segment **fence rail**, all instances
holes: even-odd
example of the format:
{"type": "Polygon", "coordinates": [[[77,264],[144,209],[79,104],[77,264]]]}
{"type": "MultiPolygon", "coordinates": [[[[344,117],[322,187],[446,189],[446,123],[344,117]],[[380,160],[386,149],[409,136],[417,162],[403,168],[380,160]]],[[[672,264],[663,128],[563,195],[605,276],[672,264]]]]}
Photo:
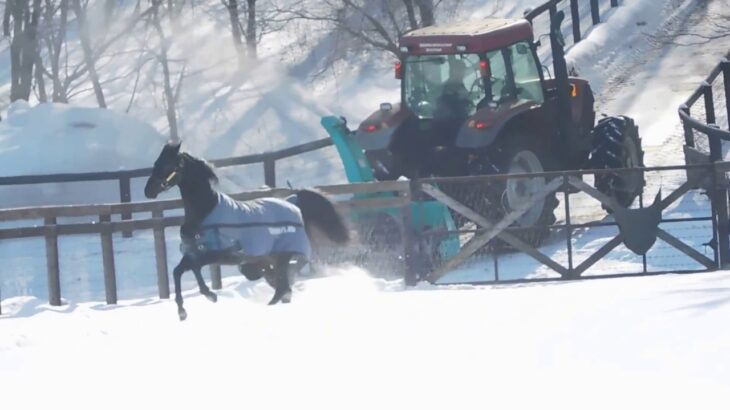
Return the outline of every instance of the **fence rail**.
{"type": "MultiPolygon", "coordinates": [[[[717,114],[715,109],[713,87],[716,81],[722,76],[725,105],[727,117],[730,121],[730,51],[700,85],[679,108],[678,113],[683,126],[686,147],[692,152],[696,152],[695,131],[707,135],[709,142],[709,155],[706,159],[710,161],[717,161],[722,160],[722,141],[730,141],[730,131],[721,129],[717,124],[717,114]],[[702,98],[704,105],[704,121],[692,116],[693,106],[702,98]]],[[[702,156],[687,157],[689,164],[702,160],[702,156]]]]}
{"type": "MultiPolygon", "coordinates": [[[[580,6],[587,3],[590,9],[591,21],[592,26],[598,25],[602,22],[601,17],[601,4],[608,3],[610,8],[615,8],[619,6],[619,0],[569,0],[569,13],[565,13],[571,17],[571,31],[573,39],[573,44],[579,43],[583,38],[584,34],[581,27],[581,10],[580,6]]],[[[558,6],[564,0],[548,0],[548,1],[532,9],[526,11],[524,17],[531,22],[544,13],[548,13],[552,17],[558,10],[558,6]]]]}

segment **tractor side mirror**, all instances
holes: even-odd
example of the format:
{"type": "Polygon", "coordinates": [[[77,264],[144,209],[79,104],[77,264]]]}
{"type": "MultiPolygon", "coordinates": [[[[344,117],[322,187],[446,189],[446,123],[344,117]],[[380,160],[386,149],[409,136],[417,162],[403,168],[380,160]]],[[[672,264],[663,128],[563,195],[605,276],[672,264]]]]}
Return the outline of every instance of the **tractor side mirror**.
{"type": "Polygon", "coordinates": [[[518,43],[516,46],[516,50],[519,55],[524,55],[529,53],[529,48],[526,44],[522,43],[518,43]]]}

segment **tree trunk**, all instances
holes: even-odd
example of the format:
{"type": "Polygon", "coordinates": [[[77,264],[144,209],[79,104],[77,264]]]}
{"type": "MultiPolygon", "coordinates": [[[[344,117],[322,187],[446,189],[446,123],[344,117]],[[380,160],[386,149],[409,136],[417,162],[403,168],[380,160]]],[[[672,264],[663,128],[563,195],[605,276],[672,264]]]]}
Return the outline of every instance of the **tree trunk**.
{"type": "Polygon", "coordinates": [[[159,13],[159,0],[153,3],[155,6],[153,13],[153,24],[159,36],[161,45],[161,51],[160,58],[163,70],[164,82],[164,91],[167,108],[167,116],[170,129],[170,139],[173,141],[180,141],[175,109],[176,105],[176,101],[171,83],[167,52],[168,42],[160,22],[159,13]]]}
{"type": "Polygon", "coordinates": [[[35,65],[38,51],[37,28],[41,10],[41,0],[33,0],[33,6],[30,10],[29,0],[14,0],[5,5],[10,8],[10,16],[5,16],[9,25],[12,18],[13,34],[11,42],[11,87],[10,98],[12,102],[20,99],[29,101],[34,75],[33,69],[35,65]]]}
{"type": "Polygon", "coordinates": [[[94,57],[86,19],[86,11],[81,6],[80,0],[72,0],[74,11],[78,19],[80,40],[84,57],[84,62],[87,67],[92,85],[98,104],[100,108],[107,108],[107,107],[97,71],[96,70],[94,57]]]}
{"type": "Polygon", "coordinates": [[[228,0],[227,8],[228,8],[230,24],[231,24],[231,32],[239,63],[239,67],[243,65],[244,57],[244,49],[242,40],[241,25],[240,27],[239,17],[238,0],[228,0]]]}
{"type": "Polygon", "coordinates": [[[43,73],[43,67],[41,58],[40,53],[36,53],[35,73],[35,77],[38,93],[39,102],[44,103],[48,102],[48,99],[44,80],[43,73]]]}
{"type": "MultiPolygon", "coordinates": [[[[104,24],[107,28],[109,24],[111,24],[114,11],[116,7],[116,0],[105,0],[104,7],[104,24]]],[[[66,0],[62,0],[62,4],[64,1],[66,0]]]]}
{"type": "Polygon", "coordinates": [[[60,7],[60,20],[58,33],[53,42],[49,48],[49,51],[53,89],[52,101],[65,103],[68,102],[68,98],[66,94],[67,88],[62,85],[61,77],[60,62],[62,46],[66,39],[66,35],[68,18],[68,0],[61,0],[60,7]]]}
{"type": "MultiPolygon", "coordinates": [[[[23,39],[23,4],[27,4],[27,0],[11,0],[6,5],[6,12],[10,14],[14,23],[10,48],[11,54],[11,86],[10,99],[12,102],[23,98],[19,90],[20,86],[21,60],[21,55],[23,39]]],[[[9,16],[7,28],[9,32],[10,18],[9,16]]]]}
{"type": "Polygon", "coordinates": [[[431,26],[435,24],[434,11],[434,7],[433,0],[415,0],[418,7],[421,19],[421,27],[431,26]]]}
{"type": "Polygon", "coordinates": [[[3,16],[3,33],[4,37],[9,37],[11,33],[10,32],[10,20],[14,6],[15,0],[7,0],[3,16]]]}
{"type": "Polygon", "coordinates": [[[416,18],[415,9],[413,4],[413,0],[403,0],[408,18],[409,24],[409,28],[412,30],[419,28],[418,22],[416,18]]]}
{"type": "Polygon", "coordinates": [[[253,60],[257,59],[257,41],[256,0],[247,0],[247,15],[246,38],[246,42],[247,50],[249,58],[253,60]]]}

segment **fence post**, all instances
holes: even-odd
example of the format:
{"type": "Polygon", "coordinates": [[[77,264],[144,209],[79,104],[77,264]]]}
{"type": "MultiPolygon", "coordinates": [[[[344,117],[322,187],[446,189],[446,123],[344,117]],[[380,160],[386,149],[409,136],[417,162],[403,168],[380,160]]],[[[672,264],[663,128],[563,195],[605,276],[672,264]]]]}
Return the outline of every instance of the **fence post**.
{"type": "Polygon", "coordinates": [[[116,276],[115,269],[113,243],[112,233],[111,216],[109,215],[101,215],[100,218],[102,255],[103,260],[104,276],[106,299],[106,304],[117,304],[117,299],[116,276]]]}
{"type": "Polygon", "coordinates": [[[220,290],[222,287],[221,270],[220,265],[214,264],[209,265],[211,280],[211,288],[214,290],[220,290]]]}
{"type": "MultiPolygon", "coordinates": [[[[689,147],[695,148],[694,135],[693,130],[689,123],[683,120],[682,119],[682,123],[684,132],[685,144],[689,147]]],[[[690,112],[690,108],[686,105],[683,104],[679,109],[684,112],[688,117],[691,116],[690,112]]]]}
{"type": "MultiPolygon", "coordinates": [[[[120,203],[131,203],[131,181],[130,177],[126,176],[119,178],[120,198],[120,203]]],[[[122,220],[128,220],[132,219],[131,212],[124,212],[120,215],[122,220]]],[[[128,238],[132,236],[132,231],[125,230],[123,233],[123,237],[128,238]]]]}
{"type": "Polygon", "coordinates": [[[726,107],[729,123],[729,130],[730,128],[730,61],[724,59],[721,63],[721,67],[723,74],[724,91],[725,93],[726,107]]]}
{"type": "Polygon", "coordinates": [[[60,272],[59,265],[58,237],[57,228],[57,222],[55,217],[47,217],[43,219],[47,229],[45,237],[46,250],[49,303],[53,306],[61,306],[60,272]]]}
{"type": "MultiPolygon", "coordinates": [[[[708,82],[704,82],[701,87],[703,92],[705,106],[706,122],[708,124],[716,124],[712,87],[708,82]]],[[[718,138],[708,135],[710,150],[710,161],[719,161],[722,157],[722,141],[718,138]]]]}
{"type": "Polygon", "coordinates": [[[418,187],[419,181],[409,181],[407,189],[401,194],[403,198],[404,202],[402,209],[401,227],[403,243],[404,267],[404,278],[406,286],[414,286],[418,283],[418,279],[415,268],[414,259],[414,240],[412,228],[412,220],[413,220],[411,204],[414,193],[418,191],[418,187]]]}
{"type": "Polygon", "coordinates": [[[718,264],[718,268],[723,269],[730,261],[730,222],[728,212],[728,205],[727,201],[728,197],[727,188],[725,185],[725,176],[724,167],[717,162],[712,162],[713,182],[712,207],[717,226],[718,243],[717,241],[719,259],[718,264]]]}
{"type": "Polygon", "coordinates": [[[263,162],[265,183],[268,187],[274,188],[276,185],[275,159],[271,157],[267,157],[263,162]]]}
{"type": "Polygon", "coordinates": [[[152,212],[152,216],[155,221],[153,230],[155,249],[155,254],[158,282],[158,291],[160,299],[169,299],[170,292],[169,285],[169,279],[167,262],[166,243],[165,233],[163,221],[163,210],[157,209],[152,212]]]}
{"type": "Polygon", "coordinates": [[[592,17],[592,25],[596,25],[600,23],[600,19],[599,4],[598,0],[590,0],[591,13],[592,17]]]}
{"type": "Polygon", "coordinates": [[[573,32],[574,43],[577,43],[581,41],[580,18],[578,4],[578,0],[570,0],[571,15],[571,19],[573,32]]]}

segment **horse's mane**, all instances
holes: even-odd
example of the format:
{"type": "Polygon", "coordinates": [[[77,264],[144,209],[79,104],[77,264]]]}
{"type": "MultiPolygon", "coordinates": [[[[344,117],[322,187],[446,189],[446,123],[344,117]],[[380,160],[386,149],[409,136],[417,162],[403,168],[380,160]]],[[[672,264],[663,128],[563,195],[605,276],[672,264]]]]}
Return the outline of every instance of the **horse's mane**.
{"type": "Polygon", "coordinates": [[[214,171],[213,167],[206,161],[202,159],[197,158],[187,153],[183,153],[182,155],[185,159],[186,167],[188,167],[188,175],[189,175],[209,181],[213,184],[217,184],[219,180],[217,176],[214,171]]]}

